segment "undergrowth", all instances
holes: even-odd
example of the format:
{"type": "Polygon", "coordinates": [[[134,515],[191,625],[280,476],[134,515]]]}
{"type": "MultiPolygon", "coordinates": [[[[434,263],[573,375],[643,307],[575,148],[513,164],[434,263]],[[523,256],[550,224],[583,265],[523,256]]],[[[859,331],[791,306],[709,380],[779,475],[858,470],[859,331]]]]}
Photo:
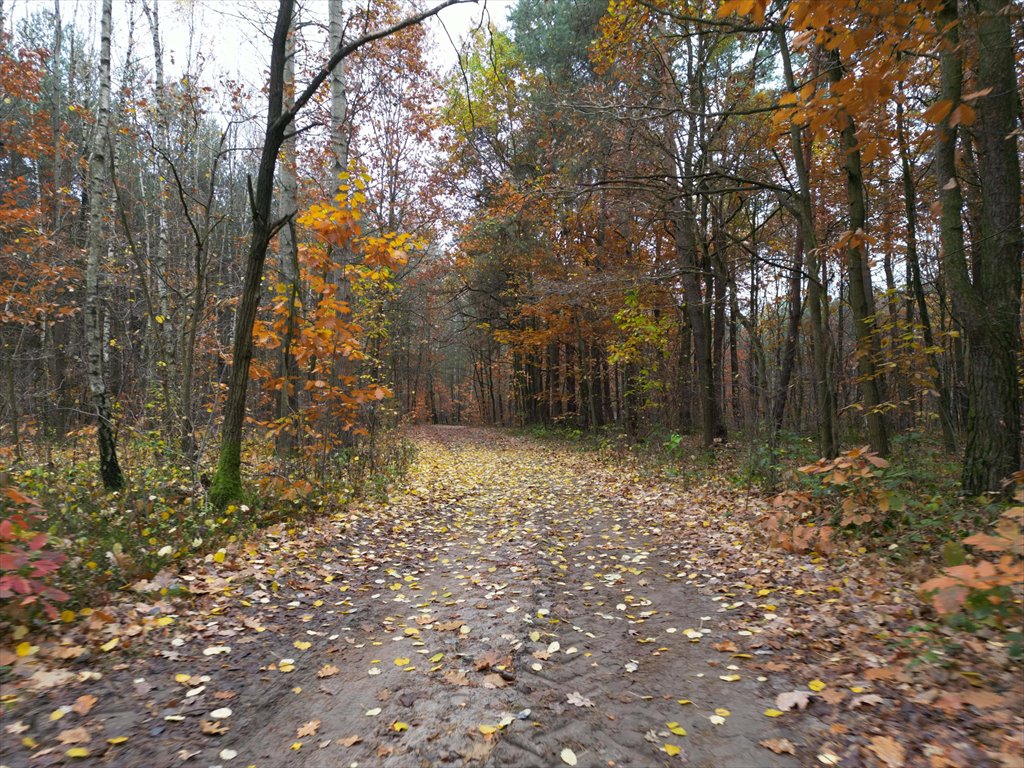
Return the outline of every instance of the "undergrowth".
{"type": "MultiPolygon", "coordinates": [[[[278,522],[300,520],[334,510],[352,500],[366,497],[383,498],[405,472],[413,457],[413,445],[395,433],[369,444],[345,449],[332,457],[331,470],[312,483],[301,470],[290,470],[276,458],[270,443],[252,443],[246,458],[249,478],[245,503],[231,505],[217,513],[206,497],[205,478],[188,463],[166,460],[151,443],[125,441],[121,449],[128,483],[122,491],[110,493],[101,487],[96,459],[84,457],[72,447],[45,463],[20,462],[4,478],[9,497],[29,500],[21,505],[31,509],[34,529],[45,534],[46,549],[60,556],[60,566],[46,574],[48,587],[65,593],[61,608],[68,609],[104,602],[105,596],[194,556],[223,557],[223,547],[278,522]]],[[[41,613],[33,608],[50,604],[38,598],[26,606],[23,595],[0,595],[0,620],[21,621],[41,613]]],[[[0,575],[16,573],[8,567],[20,562],[8,556],[0,565],[0,575]]],[[[19,511],[11,507],[0,516],[8,520],[19,511]]]]}

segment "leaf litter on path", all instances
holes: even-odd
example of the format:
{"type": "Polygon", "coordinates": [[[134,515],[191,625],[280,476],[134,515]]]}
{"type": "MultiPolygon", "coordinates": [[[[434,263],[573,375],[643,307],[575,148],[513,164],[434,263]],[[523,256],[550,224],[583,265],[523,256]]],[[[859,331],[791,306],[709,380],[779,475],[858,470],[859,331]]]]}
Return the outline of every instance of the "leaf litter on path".
{"type": "Polygon", "coordinates": [[[361,502],[315,523],[279,524],[184,573],[156,578],[188,585],[188,598],[134,595],[57,639],[30,638],[31,655],[12,652],[16,697],[8,720],[32,724],[8,763],[16,768],[58,753],[60,732],[85,727],[91,751],[113,766],[170,764],[179,752],[209,765],[236,753],[239,765],[312,766],[354,762],[387,768],[458,761],[549,768],[569,755],[581,765],[660,765],[685,759],[696,764],[777,766],[816,762],[823,755],[879,767],[909,763],[917,745],[939,760],[984,765],[977,751],[941,738],[941,718],[984,711],[997,727],[1012,709],[1009,693],[970,697],[972,686],[947,692],[939,679],[920,687],[921,672],[908,673],[908,659],[887,653],[876,637],[911,614],[908,601],[879,596],[847,604],[847,593],[868,583],[860,565],[764,551],[751,525],[761,501],[714,482],[688,487],[645,479],[629,465],[602,462],[588,454],[495,431],[441,427],[415,432],[420,454],[403,487],[393,489],[387,503],[361,502]],[[920,731],[882,730],[878,724],[898,715],[900,705],[928,714],[920,731]],[[43,680],[67,667],[71,677],[44,691],[43,680]],[[62,648],[86,648],[85,662],[62,658],[62,648]],[[223,706],[230,696],[230,718],[210,720],[223,706]],[[45,715],[67,706],[60,723],[45,715]],[[173,613],[176,620],[158,624],[154,617],[173,613]]]}

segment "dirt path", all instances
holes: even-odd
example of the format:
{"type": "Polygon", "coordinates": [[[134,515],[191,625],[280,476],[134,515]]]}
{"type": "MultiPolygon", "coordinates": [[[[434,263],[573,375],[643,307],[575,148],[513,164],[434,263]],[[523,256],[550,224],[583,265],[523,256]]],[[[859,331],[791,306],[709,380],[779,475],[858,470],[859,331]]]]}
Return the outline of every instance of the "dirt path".
{"type": "Polygon", "coordinates": [[[773,653],[769,647],[743,652],[754,631],[730,627],[730,597],[712,593],[722,574],[694,573],[701,528],[665,525],[665,515],[679,500],[640,488],[630,477],[571,451],[478,429],[436,428],[419,433],[420,453],[407,489],[383,507],[370,506],[308,529],[279,530],[188,577],[199,601],[132,647],[78,658],[79,679],[34,695],[23,693],[5,722],[1,764],[10,767],[66,764],[125,766],[383,766],[673,766],[760,768],[801,764],[758,743],[785,738],[800,746],[809,718],[764,716],[778,692],[791,689],[782,676],[749,668],[773,653]],[[50,715],[84,696],[97,697],[85,715],[71,710],[53,721],[50,715]],[[75,745],[90,751],[87,758],[66,757],[75,745]],[[28,734],[36,746],[17,746],[28,734]]]}

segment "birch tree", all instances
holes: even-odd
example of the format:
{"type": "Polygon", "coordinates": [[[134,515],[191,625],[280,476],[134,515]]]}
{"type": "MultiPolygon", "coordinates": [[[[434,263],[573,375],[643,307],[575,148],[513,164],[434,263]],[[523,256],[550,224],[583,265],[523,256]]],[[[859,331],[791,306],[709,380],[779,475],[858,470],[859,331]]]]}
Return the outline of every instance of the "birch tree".
{"type": "Polygon", "coordinates": [[[102,259],[104,248],[104,218],[107,199],[111,72],[111,30],[112,0],[103,0],[101,27],[101,47],[99,67],[99,93],[93,139],[89,160],[89,223],[88,236],[85,309],[86,370],[92,405],[96,416],[101,479],[108,490],[119,490],[125,483],[117,457],[116,440],[112,419],[111,406],[104,375],[104,342],[101,293],[102,259]]]}

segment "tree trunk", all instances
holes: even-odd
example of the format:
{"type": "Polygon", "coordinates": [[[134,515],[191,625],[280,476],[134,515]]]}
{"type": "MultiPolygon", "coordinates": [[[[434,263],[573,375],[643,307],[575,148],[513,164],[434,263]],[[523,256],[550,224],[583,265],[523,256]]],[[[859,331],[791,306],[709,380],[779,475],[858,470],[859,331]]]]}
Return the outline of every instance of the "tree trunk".
{"type": "MultiPolygon", "coordinates": [[[[278,433],[277,445],[280,455],[293,456],[298,436],[296,419],[298,411],[298,367],[292,349],[297,332],[300,283],[297,236],[295,218],[298,209],[296,169],[296,139],[294,134],[285,139],[280,173],[281,199],[279,215],[287,220],[280,232],[278,250],[282,279],[287,295],[287,314],[279,364],[279,378],[281,382],[278,401],[278,418],[288,421],[278,433]]],[[[296,25],[293,17],[285,53],[284,88],[283,102],[286,109],[294,103],[295,87],[295,39],[296,25]]]]}
{"type": "Polygon", "coordinates": [[[111,72],[111,30],[112,0],[103,0],[101,27],[101,45],[99,79],[99,94],[92,149],[89,161],[89,226],[85,308],[86,371],[92,404],[96,416],[101,479],[108,490],[117,490],[123,487],[124,480],[117,456],[116,439],[111,416],[111,407],[104,377],[104,340],[101,306],[101,261],[105,246],[103,224],[107,196],[106,192],[108,164],[111,72]]]}
{"type": "MultiPolygon", "coordinates": [[[[882,408],[884,401],[881,375],[876,366],[878,348],[874,305],[866,249],[866,208],[860,152],[853,118],[841,108],[838,116],[844,148],[849,228],[849,238],[846,250],[850,305],[855,330],[857,363],[871,450],[882,456],[888,455],[889,449],[886,421],[882,408]]],[[[838,50],[830,52],[830,80],[834,87],[842,80],[844,73],[838,50]]]]}
{"type": "MultiPolygon", "coordinates": [[[[963,200],[956,167],[957,126],[946,120],[939,126],[935,161],[940,200],[940,226],[943,266],[953,300],[953,312],[966,332],[968,405],[962,486],[969,493],[1001,490],[1003,481],[1020,468],[1020,396],[1016,362],[1020,353],[1020,309],[1022,237],[1020,203],[1021,187],[1019,157],[1014,127],[1019,109],[1012,38],[1008,16],[1001,12],[1003,0],[971,0],[977,34],[977,87],[984,95],[977,99],[978,174],[983,179],[979,230],[973,246],[970,268],[965,254],[962,216],[963,200]]],[[[955,109],[961,109],[962,68],[957,0],[946,0],[936,19],[946,42],[940,57],[941,95],[955,109]]]]}
{"type": "Polygon", "coordinates": [[[917,242],[916,196],[908,144],[906,135],[902,104],[897,102],[896,112],[897,122],[897,138],[900,157],[906,222],[906,250],[912,291],[920,319],[928,362],[934,372],[932,376],[933,383],[939,396],[939,414],[944,446],[950,452],[956,452],[956,438],[951,414],[950,395],[938,358],[934,351],[935,343],[928,307],[922,281],[917,242]]]}
{"type": "MultiPolygon", "coordinates": [[[[809,164],[805,151],[801,130],[794,125],[790,130],[791,148],[799,186],[798,203],[802,239],[807,259],[808,287],[808,307],[811,321],[814,388],[818,410],[818,447],[822,457],[833,458],[839,453],[839,443],[837,425],[836,397],[832,371],[832,351],[827,325],[827,297],[820,275],[820,263],[810,187],[809,164]]],[[[777,32],[782,58],[787,91],[794,94],[797,90],[791,64],[785,31],[779,27],[777,32]]]]}

